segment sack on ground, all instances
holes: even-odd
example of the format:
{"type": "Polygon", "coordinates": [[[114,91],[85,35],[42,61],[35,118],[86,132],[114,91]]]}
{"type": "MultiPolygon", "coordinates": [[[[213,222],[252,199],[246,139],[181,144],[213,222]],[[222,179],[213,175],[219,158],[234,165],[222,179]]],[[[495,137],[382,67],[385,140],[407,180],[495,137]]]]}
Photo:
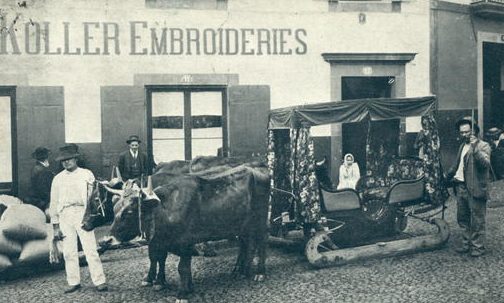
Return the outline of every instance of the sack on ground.
{"type": "Polygon", "coordinates": [[[22,200],[16,197],[8,195],[0,195],[0,203],[6,205],[6,206],[23,204],[22,200]]]}
{"type": "Polygon", "coordinates": [[[5,211],[0,222],[0,229],[6,237],[12,240],[17,240],[22,242],[26,241],[46,238],[47,234],[46,227],[46,216],[41,210],[34,206],[27,204],[21,204],[19,205],[10,205],[5,211]]]}
{"type": "Polygon", "coordinates": [[[36,263],[45,262],[49,261],[49,252],[50,248],[49,245],[51,241],[48,239],[42,239],[40,240],[32,240],[24,243],[21,254],[18,259],[20,264],[27,263],[36,263]]]}
{"type": "Polygon", "coordinates": [[[504,206],[504,180],[499,180],[488,183],[487,188],[488,199],[487,200],[487,207],[492,208],[500,207],[504,206]]]}
{"type": "Polygon", "coordinates": [[[43,262],[58,263],[62,260],[62,241],[53,242],[53,228],[51,224],[46,224],[47,233],[47,237],[44,239],[36,240],[32,240],[24,243],[21,253],[18,259],[19,263],[39,263],[43,262]]]}
{"type": "Polygon", "coordinates": [[[16,258],[21,253],[22,247],[21,243],[18,242],[14,240],[11,240],[4,236],[4,235],[1,231],[0,234],[0,255],[6,255],[10,257],[16,258]]]}
{"type": "Polygon", "coordinates": [[[23,204],[23,202],[18,198],[13,196],[7,195],[0,195],[0,204],[2,204],[8,207],[12,205],[16,205],[23,204]]]}
{"type": "Polygon", "coordinates": [[[12,266],[12,262],[10,260],[7,256],[3,255],[0,254],[0,272],[1,272],[12,266]]]}

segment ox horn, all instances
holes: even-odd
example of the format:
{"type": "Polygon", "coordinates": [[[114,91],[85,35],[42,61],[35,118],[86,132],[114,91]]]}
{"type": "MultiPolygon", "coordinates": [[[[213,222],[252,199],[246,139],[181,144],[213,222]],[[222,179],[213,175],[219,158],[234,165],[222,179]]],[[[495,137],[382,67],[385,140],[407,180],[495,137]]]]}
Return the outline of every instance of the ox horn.
{"type": "Polygon", "coordinates": [[[104,184],[104,188],[109,192],[115,195],[118,195],[122,196],[124,191],[121,189],[114,189],[109,187],[108,185],[104,184]]]}
{"type": "Polygon", "coordinates": [[[152,179],[152,177],[148,175],[147,186],[146,188],[142,188],[143,193],[144,191],[145,196],[144,200],[147,205],[153,205],[151,206],[158,204],[160,201],[159,197],[156,194],[153,190],[152,179]]]}
{"type": "Polygon", "coordinates": [[[123,179],[121,175],[120,171],[118,167],[114,167],[116,168],[116,172],[117,178],[119,178],[122,182],[123,180],[123,179]]]}
{"type": "Polygon", "coordinates": [[[149,194],[153,194],[153,192],[152,177],[150,176],[148,176],[147,185],[147,191],[149,194]]]}
{"type": "Polygon", "coordinates": [[[112,168],[110,180],[114,179],[115,174],[116,166],[113,166],[112,168]]]}

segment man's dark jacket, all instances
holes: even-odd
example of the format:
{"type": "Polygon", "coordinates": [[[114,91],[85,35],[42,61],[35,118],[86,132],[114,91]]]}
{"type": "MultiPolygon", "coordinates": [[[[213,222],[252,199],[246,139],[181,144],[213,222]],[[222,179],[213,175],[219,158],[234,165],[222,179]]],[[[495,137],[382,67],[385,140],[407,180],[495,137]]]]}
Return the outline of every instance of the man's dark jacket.
{"type": "MultiPolygon", "coordinates": [[[[126,150],[119,155],[118,167],[120,171],[121,177],[125,180],[132,179],[140,177],[139,175],[135,176],[132,171],[132,166],[135,160],[134,159],[130,152],[130,150],[126,150]]],[[[137,156],[139,160],[139,168],[140,174],[147,176],[149,172],[155,167],[155,163],[149,163],[148,159],[147,154],[140,151],[137,152],[137,156]]]]}
{"type": "Polygon", "coordinates": [[[496,148],[492,151],[491,160],[493,171],[497,180],[499,180],[504,179],[504,140],[501,140],[496,148]]]}
{"type": "MultiPolygon", "coordinates": [[[[464,179],[469,193],[475,198],[486,199],[487,195],[486,189],[490,174],[490,162],[491,148],[489,144],[479,139],[475,144],[472,144],[464,158],[464,179]]],[[[453,178],[458,168],[463,147],[465,143],[462,143],[459,149],[456,161],[450,170],[449,174],[449,178],[453,178]]]]}
{"type": "Polygon", "coordinates": [[[49,205],[50,198],[50,194],[51,186],[54,175],[53,171],[49,168],[44,166],[39,162],[37,161],[31,172],[31,190],[32,194],[31,198],[29,202],[44,211],[49,205]]]}

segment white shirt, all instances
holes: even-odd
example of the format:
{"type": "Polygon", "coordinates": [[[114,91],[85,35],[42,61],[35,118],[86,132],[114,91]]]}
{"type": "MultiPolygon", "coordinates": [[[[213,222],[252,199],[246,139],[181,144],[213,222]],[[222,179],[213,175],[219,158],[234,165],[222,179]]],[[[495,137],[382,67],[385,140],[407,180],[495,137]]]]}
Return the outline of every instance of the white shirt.
{"type": "Polygon", "coordinates": [[[138,151],[134,152],[130,149],[130,154],[132,155],[133,159],[136,159],[138,154],[138,151]]]}
{"type": "Polygon", "coordinates": [[[455,179],[459,181],[464,182],[464,158],[468,151],[469,151],[470,145],[469,143],[464,145],[461,153],[460,162],[459,164],[455,175],[454,178],[455,179]]]}
{"type": "Polygon", "coordinates": [[[92,183],[95,179],[93,174],[90,170],[78,167],[77,169],[71,172],[64,170],[55,176],[52,182],[51,191],[50,209],[51,221],[54,224],[59,223],[59,215],[66,207],[75,206],[81,206],[86,207],[88,198],[88,194],[92,191],[87,187],[92,185],[92,183]]]}

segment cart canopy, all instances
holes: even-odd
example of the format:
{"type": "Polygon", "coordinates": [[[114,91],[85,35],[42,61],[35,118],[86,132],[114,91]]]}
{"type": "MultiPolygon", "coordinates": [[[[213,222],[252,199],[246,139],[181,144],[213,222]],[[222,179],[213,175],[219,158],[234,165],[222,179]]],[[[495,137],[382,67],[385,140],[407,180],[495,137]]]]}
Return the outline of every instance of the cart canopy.
{"type": "Polygon", "coordinates": [[[435,108],[436,100],[435,96],[426,96],[428,97],[406,98],[386,98],[349,100],[336,102],[329,102],[303,105],[274,109],[270,111],[269,124],[269,129],[289,129],[304,128],[319,125],[335,123],[341,123],[358,122],[366,119],[377,120],[394,119],[415,116],[423,116],[435,108]]]}

